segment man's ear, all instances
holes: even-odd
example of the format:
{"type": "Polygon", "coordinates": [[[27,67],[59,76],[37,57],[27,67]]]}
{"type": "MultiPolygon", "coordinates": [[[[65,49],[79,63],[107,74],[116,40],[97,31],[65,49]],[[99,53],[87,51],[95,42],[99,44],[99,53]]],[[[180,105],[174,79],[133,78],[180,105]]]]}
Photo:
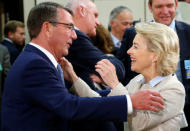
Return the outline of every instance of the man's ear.
{"type": "Polygon", "coordinates": [[[86,15],[86,8],[82,5],[80,5],[78,9],[76,10],[78,10],[80,15],[83,17],[87,16],[86,15]]]}
{"type": "Polygon", "coordinates": [[[14,32],[8,32],[8,38],[12,40],[14,36],[14,32]]]}
{"type": "Polygon", "coordinates": [[[114,22],[114,20],[110,20],[110,25],[113,26],[114,22]]]}
{"type": "Polygon", "coordinates": [[[152,13],[152,7],[150,3],[148,3],[148,6],[151,13],[152,13]]]}
{"type": "Polygon", "coordinates": [[[175,6],[176,10],[178,6],[178,0],[175,0],[176,8],[175,6]]]}
{"type": "Polygon", "coordinates": [[[51,34],[53,29],[53,25],[52,24],[48,22],[44,22],[42,25],[41,32],[43,32],[49,37],[51,34]]]}

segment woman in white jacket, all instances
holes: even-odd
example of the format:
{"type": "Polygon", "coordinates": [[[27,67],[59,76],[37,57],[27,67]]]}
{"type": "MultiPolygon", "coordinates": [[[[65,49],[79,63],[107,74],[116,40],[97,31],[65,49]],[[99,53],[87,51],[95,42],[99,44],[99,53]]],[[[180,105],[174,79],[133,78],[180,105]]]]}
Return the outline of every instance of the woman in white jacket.
{"type": "MultiPolygon", "coordinates": [[[[175,74],[177,68],[179,57],[179,42],[178,38],[176,34],[173,30],[166,26],[161,24],[155,23],[141,23],[136,25],[136,30],[137,34],[133,42],[133,46],[127,51],[131,58],[131,70],[141,73],[131,80],[129,84],[125,87],[119,82],[115,71],[115,67],[107,60],[103,60],[97,63],[96,70],[100,75],[105,84],[109,86],[111,89],[109,96],[117,95],[132,94],[140,90],[148,89],[160,92],[160,93],[164,100],[165,104],[165,108],[158,113],[147,111],[133,110],[133,113],[128,117],[129,129],[137,131],[141,130],[150,131],[179,131],[183,127],[187,126],[186,120],[184,115],[183,110],[185,99],[185,91],[183,86],[177,78],[175,74]]],[[[73,87],[79,96],[100,97],[100,95],[89,88],[81,79],[75,82],[73,87]]]]}

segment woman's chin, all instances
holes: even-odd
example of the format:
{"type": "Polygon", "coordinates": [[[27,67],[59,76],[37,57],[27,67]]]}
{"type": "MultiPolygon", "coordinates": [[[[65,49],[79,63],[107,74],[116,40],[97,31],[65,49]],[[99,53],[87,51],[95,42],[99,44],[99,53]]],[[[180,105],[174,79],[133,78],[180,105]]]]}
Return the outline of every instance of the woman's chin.
{"type": "Polygon", "coordinates": [[[140,72],[135,69],[135,68],[131,68],[132,71],[138,73],[140,72]]]}

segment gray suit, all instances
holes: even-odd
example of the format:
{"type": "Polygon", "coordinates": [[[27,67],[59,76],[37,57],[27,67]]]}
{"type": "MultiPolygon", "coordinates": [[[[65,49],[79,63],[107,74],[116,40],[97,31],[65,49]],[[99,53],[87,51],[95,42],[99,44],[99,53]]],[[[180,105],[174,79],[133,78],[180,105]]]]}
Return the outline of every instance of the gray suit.
{"type": "Polygon", "coordinates": [[[1,65],[0,70],[0,93],[2,93],[3,85],[7,74],[9,70],[11,65],[10,64],[10,56],[7,48],[4,46],[0,44],[0,67],[1,65]]]}

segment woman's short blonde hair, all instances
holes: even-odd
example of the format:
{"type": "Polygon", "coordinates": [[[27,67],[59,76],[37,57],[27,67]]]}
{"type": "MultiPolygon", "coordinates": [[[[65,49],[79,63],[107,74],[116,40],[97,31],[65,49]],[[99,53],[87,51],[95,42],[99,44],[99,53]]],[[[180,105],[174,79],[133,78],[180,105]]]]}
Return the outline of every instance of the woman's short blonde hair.
{"type": "Polygon", "coordinates": [[[137,34],[139,34],[149,41],[147,44],[148,50],[153,52],[157,54],[158,57],[157,62],[157,71],[161,76],[165,76],[176,72],[179,59],[179,40],[177,35],[175,31],[167,26],[165,25],[153,22],[148,22],[150,23],[140,23],[135,26],[137,34]]]}

